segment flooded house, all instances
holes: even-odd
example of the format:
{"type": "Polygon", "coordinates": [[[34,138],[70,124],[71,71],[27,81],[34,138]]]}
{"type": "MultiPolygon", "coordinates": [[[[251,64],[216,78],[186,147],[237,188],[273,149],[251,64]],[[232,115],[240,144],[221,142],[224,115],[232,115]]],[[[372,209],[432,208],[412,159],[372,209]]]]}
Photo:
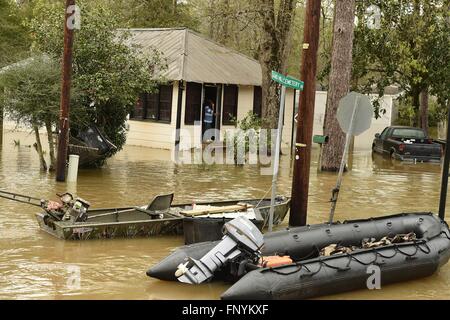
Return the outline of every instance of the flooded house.
{"type": "MultiPolygon", "coordinates": [[[[170,29],[130,29],[133,43],[142,46],[143,50],[150,53],[154,49],[160,51],[166,59],[168,69],[161,75],[168,81],[159,85],[158,92],[151,94],[142,94],[134,110],[130,115],[127,144],[154,148],[173,149],[177,141],[175,131],[180,128],[180,146],[185,148],[199,145],[202,141],[204,109],[204,102],[210,100],[215,104],[215,114],[212,127],[221,131],[216,140],[223,140],[226,130],[234,128],[234,119],[241,120],[250,110],[261,116],[262,94],[261,86],[262,80],[262,72],[259,62],[236,51],[220,45],[191,30],[184,28],[174,28],[170,29]]],[[[283,133],[283,147],[291,145],[295,94],[294,89],[288,89],[286,95],[285,118],[283,133]]]]}
{"type": "MultiPolygon", "coordinates": [[[[186,149],[201,145],[202,141],[204,110],[203,106],[205,101],[212,100],[216,108],[212,126],[220,132],[215,141],[223,141],[226,131],[234,128],[233,119],[241,120],[251,111],[261,116],[262,102],[262,72],[260,62],[232,49],[222,46],[187,28],[159,28],[155,29],[127,29],[132,35],[132,42],[141,46],[144,52],[151,54],[155,48],[161,53],[167,62],[167,68],[161,75],[166,81],[160,84],[158,92],[151,94],[141,94],[139,100],[129,118],[128,125],[127,145],[141,146],[153,148],[172,150],[178,142],[181,148],[186,149]],[[176,136],[176,130],[180,129],[179,142],[176,136]]],[[[395,123],[396,115],[395,101],[400,93],[396,88],[390,88],[380,100],[381,109],[385,111],[378,119],[373,119],[371,128],[359,136],[355,137],[355,150],[370,149],[374,134],[380,132],[386,127],[395,123]]],[[[295,117],[301,92],[287,88],[283,129],[282,146],[284,152],[289,152],[295,139],[296,126],[295,117]]],[[[322,135],[328,93],[318,86],[316,92],[314,122],[314,134],[322,135]]],[[[3,130],[12,130],[27,131],[26,126],[15,124],[6,113],[3,118],[3,130]]],[[[377,95],[372,93],[371,98],[376,99],[377,95]]],[[[27,59],[18,63],[27,63],[27,59]]],[[[0,70],[7,70],[10,66],[0,70]]]]}

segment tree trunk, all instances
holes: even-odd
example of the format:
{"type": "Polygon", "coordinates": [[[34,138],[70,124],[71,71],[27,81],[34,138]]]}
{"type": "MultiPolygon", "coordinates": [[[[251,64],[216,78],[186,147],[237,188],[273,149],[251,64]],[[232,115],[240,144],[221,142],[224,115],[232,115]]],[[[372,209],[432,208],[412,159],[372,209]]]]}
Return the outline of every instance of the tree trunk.
{"type": "Polygon", "coordinates": [[[0,106],[0,146],[2,145],[3,141],[3,106],[0,106]]]}
{"type": "Polygon", "coordinates": [[[420,126],[425,132],[428,137],[429,130],[428,123],[428,105],[429,99],[428,88],[424,88],[421,93],[420,98],[420,126]]]}
{"type": "Polygon", "coordinates": [[[326,110],[324,125],[324,134],[329,137],[329,143],[324,145],[322,153],[322,170],[329,171],[339,171],[340,163],[343,154],[345,141],[345,135],[340,127],[336,117],[337,110],[340,99],[348,93],[350,85],[352,65],[352,55],[355,9],[355,0],[340,0],[335,2],[333,41],[330,76],[326,110]]]}
{"type": "Polygon", "coordinates": [[[53,136],[52,129],[52,124],[50,120],[47,120],[45,124],[48,137],[49,150],[50,162],[49,171],[54,171],[56,168],[56,164],[55,149],[53,136]]]}
{"type": "Polygon", "coordinates": [[[212,0],[210,0],[208,4],[208,13],[209,19],[208,28],[208,32],[209,38],[214,40],[215,39],[214,37],[215,33],[214,32],[215,28],[214,9],[214,1],[212,0]]]}
{"type": "MultiPolygon", "coordinates": [[[[229,20],[230,20],[226,15],[225,17],[222,28],[222,39],[221,43],[226,46],[229,44],[230,33],[229,26],[229,20]]],[[[223,2],[225,14],[228,14],[230,11],[230,5],[229,0],[224,0],[223,2]]]]}
{"type": "Polygon", "coordinates": [[[263,127],[267,129],[276,129],[278,125],[277,121],[279,109],[280,90],[278,90],[278,85],[270,79],[272,70],[282,73],[286,72],[288,49],[291,30],[295,9],[296,0],[281,0],[277,14],[276,15],[274,0],[259,0],[260,10],[262,18],[262,34],[260,59],[262,70],[262,101],[263,127]]]}
{"type": "Polygon", "coordinates": [[[415,115],[413,125],[414,126],[416,127],[420,125],[420,119],[419,121],[420,116],[419,112],[420,106],[420,94],[421,90],[417,88],[413,88],[411,91],[412,99],[412,104],[415,115]]]}
{"type": "Polygon", "coordinates": [[[36,142],[35,146],[39,156],[40,165],[40,169],[43,171],[47,171],[47,165],[44,157],[43,152],[42,146],[39,133],[39,129],[37,125],[34,124],[33,126],[33,130],[35,134],[36,142]]]}

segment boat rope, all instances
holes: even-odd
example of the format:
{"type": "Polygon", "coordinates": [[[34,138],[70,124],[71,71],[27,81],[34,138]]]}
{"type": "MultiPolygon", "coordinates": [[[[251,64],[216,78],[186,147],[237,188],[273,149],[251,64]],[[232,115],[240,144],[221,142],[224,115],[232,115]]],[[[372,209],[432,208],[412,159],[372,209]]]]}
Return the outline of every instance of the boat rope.
{"type": "Polygon", "coordinates": [[[414,245],[415,251],[414,253],[410,254],[403,251],[395,244],[394,246],[395,250],[404,255],[408,257],[412,257],[416,255],[418,251],[418,246],[416,245],[414,245]]]}
{"type": "Polygon", "coordinates": [[[256,206],[256,207],[260,207],[259,206],[264,199],[265,199],[268,194],[272,189],[272,186],[270,186],[270,187],[259,201],[256,206]]]}
{"type": "Polygon", "coordinates": [[[323,265],[322,265],[319,260],[319,266],[316,271],[312,272],[311,271],[306,265],[304,265],[305,269],[309,272],[300,276],[302,277],[306,277],[305,276],[311,277],[315,275],[321,271],[323,265]]]}
{"type": "MultiPolygon", "coordinates": [[[[304,269],[308,272],[300,276],[313,276],[318,273],[319,273],[323,266],[340,271],[347,271],[351,269],[350,265],[352,260],[362,265],[366,266],[374,264],[377,264],[378,257],[388,259],[392,258],[398,254],[402,254],[408,258],[415,256],[420,251],[426,254],[430,254],[431,250],[425,240],[413,240],[412,244],[416,250],[412,254],[401,250],[399,244],[394,244],[390,247],[383,247],[380,249],[390,249],[395,252],[390,256],[384,255],[377,249],[381,248],[371,248],[366,251],[361,251],[354,253],[344,253],[348,257],[348,261],[345,267],[332,266],[319,256],[315,261],[308,262],[311,264],[318,263],[319,265],[318,269],[312,272],[310,268],[305,264],[297,261],[294,265],[298,268],[287,272],[280,271],[283,267],[283,266],[264,269],[260,272],[265,272],[269,271],[281,275],[288,275],[299,272],[304,269]],[[367,253],[371,251],[374,255],[373,261],[365,262],[355,256],[359,254],[367,253]],[[422,248],[423,245],[426,249],[422,248]]],[[[316,246],[314,251],[307,255],[307,257],[311,256],[313,253],[318,252],[318,248],[316,246]]],[[[440,233],[444,233],[448,237],[448,236],[444,231],[440,233]]]]}
{"type": "Polygon", "coordinates": [[[390,256],[385,255],[377,251],[376,250],[376,248],[372,248],[372,250],[376,252],[377,252],[378,255],[383,258],[388,259],[393,258],[397,253],[394,249],[394,253],[390,256]]]}
{"type": "Polygon", "coordinates": [[[439,237],[443,234],[445,235],[448,240],[450,240],[450,236],[448,235],[446,231],[442,230],[444,231],[442,231],[438,234],[434,236],[429,238],[431,240],[435,239],[435,238],[439,237]]]}
{"type": "Polygon", "coordinates": [[[431,249],[425,241],[421,240],[415,240],[413,241],[418,243],[417,246],[423,253],[428,254],[431,252],[431,249]],[[420,247],[422,246],[420,245],[424,245],[427,249],[426,251],[420,247]]]}
{"type": "Polygon", "coordinates": [[[298,260],[305,260],[316,254],[319,254],[320,252],[320,251],[315,244],[314,247],[313,251],[310,252],[310,253],[303,257],[298,260]]]}
{"type": "Polygon", "coordinates": [[[273,268],[269,268],[269,270],[270,270],[277,274],[282,275],[290,275],[298,272],[305,266],[301,265],[295,265],[296,267],[296,269],[288,272],[282,272],[278,270],[273,268]]]}
{"type": "MultiPolygon", "coordinates": [[[[352,260],[354,260],[362,265],[366,265],[364,266],[375,264],[378,259],[378,255],[377,251],[373,249],[374,250],[371,250],[374,255],[375,255],[375,259],[373,261],[369,262],[366,263],[360,260],[353,255],[349,253],[347,253],[347,255],[349,258],[349,260],[347,266],[349,266],[352,260]]],[[[395,256],[395,252],[394,255],[391,257],[395,256]]]]}
{"type": "Polygon", "coordinates": [[[322,265],[326,265],[325,266],[338,271],[346,271],[352,269],[348,266],[344,267],[343,268],[341,267],[331,265],[327,263],[320,258],[319,259],[319,263],[324,264],[322,265]]]}

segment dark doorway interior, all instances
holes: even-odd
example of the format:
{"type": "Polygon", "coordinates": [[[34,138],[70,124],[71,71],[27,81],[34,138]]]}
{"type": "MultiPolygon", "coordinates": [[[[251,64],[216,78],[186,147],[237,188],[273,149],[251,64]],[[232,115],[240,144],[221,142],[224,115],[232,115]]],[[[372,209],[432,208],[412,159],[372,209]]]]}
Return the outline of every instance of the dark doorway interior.
{"type": "MultiPolygon", "coordinates": [[[[217,105],[218,90],[217,86],[213,85],[204,85],[204,98],[202,106],[202,120],[204,116],[204,106],[206,101],[210,100],[213,102],[214,106],[214,110],[215,114],[219,113],[218,112],[218,103],[217,105]]],[[[216,115],[215,116],[214,114],[213,123],[213,128],[218,129],[217,126],[216,115]]],[[[202,125],[202,133],[204,134],[206,128],[205,127],[204,122],[202,125]]]]}

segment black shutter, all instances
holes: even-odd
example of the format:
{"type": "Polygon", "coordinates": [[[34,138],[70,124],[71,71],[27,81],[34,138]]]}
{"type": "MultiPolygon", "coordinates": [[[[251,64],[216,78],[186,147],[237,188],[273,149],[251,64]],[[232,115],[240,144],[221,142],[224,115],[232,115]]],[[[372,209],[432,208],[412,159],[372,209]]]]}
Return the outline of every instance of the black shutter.
{"type": "Polygon", "coordinates": [[[145,94],[142,94],[139,98],[133,110],[130,115],[130,119],[142,120],[144,117],[145,106],[146,100],[145,94]]]}
{"type": "Polygon", "coordinates": [[[201,103],[202,85],[198,83],[188,82],[186,89],[186,95],[185,118],[185,125],[193,125],[195,121],[200,121],[201,103]]]}
{"type": "Polygon", "coordinates": [[[147,99],[147,107],[145,111],[145,119],[158,120],[158,106],[159,96],[159,92],[155,92],[155,93],[148,94],[146,95],[147,99]]]}
{"type": "Polygon", "coordinates": [[[172,101],[173,89],[172,85],[162,85],[160,86],[159,97],[159,116],[158,120],[165,122],[170,122],[171,120],[172,101]]]}
{"type": "Polygon", "coordinates": [[[234,125],[233,120],[237,118],[238,96],[238,85],[224,85],[223,112],[223,119],[222,121],[223,125],[234,125]]]}
{"type": "Polygon", "coordinates": [[[259,86],[254,86],[253,108],[253,113],[259,117],[260,118],[261,118],[262,112],[262,88],[259,86]]]}

